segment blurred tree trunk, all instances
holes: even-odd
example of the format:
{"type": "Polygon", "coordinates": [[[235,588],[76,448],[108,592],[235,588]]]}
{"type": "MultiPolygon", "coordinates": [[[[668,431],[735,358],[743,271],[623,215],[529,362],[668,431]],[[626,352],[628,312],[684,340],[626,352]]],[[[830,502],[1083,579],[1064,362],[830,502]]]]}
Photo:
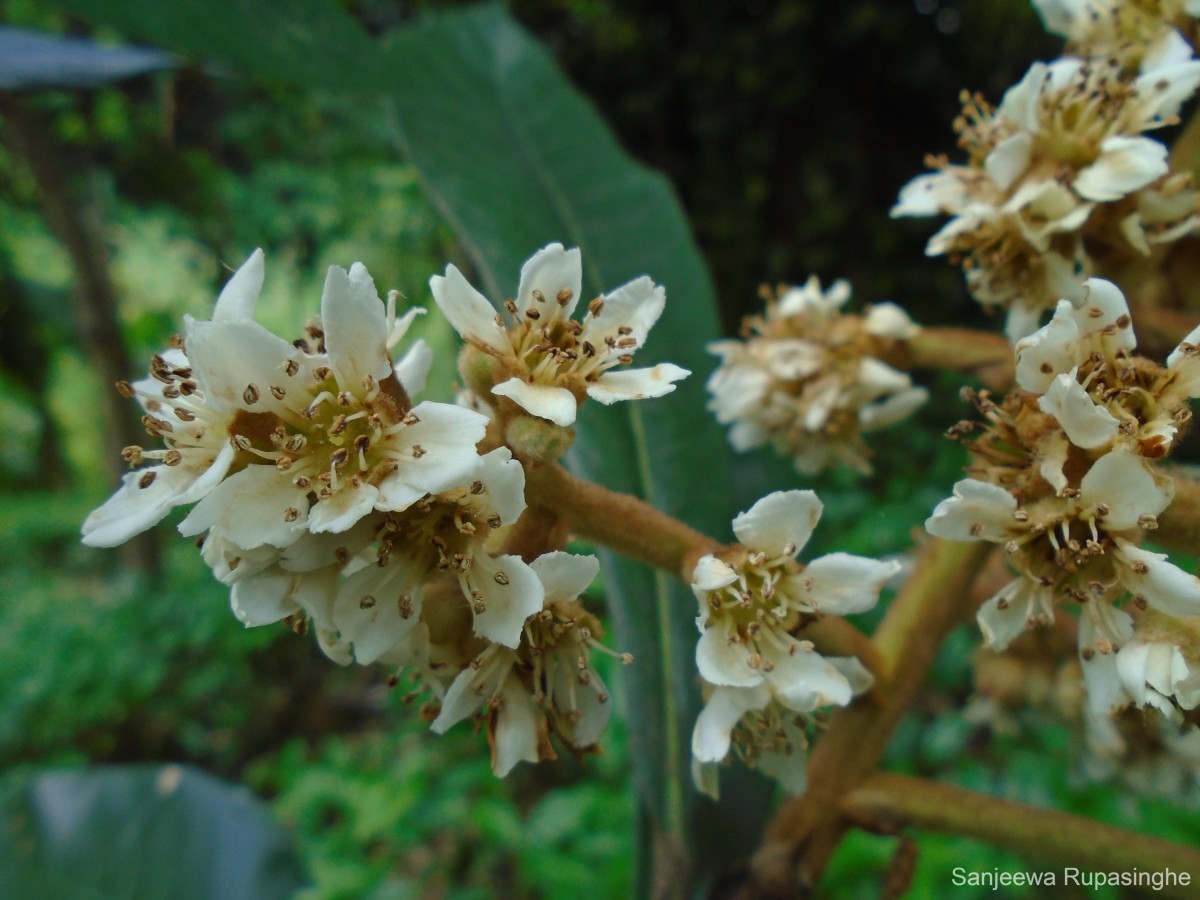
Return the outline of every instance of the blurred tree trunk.
{"type": "MultiPolygon", "coordinates": [[[[104,385],[102,413],[105,419],[106,446],[103,453],[116,480],[126,473],[120,450],[145,439],[133,413],[132,405],[111,387],[135,374],[119,326],[115,293],[108,271],[108,255],[101,224],[102,212],[87,184],[92,174],[84,164],[70,161],[35,109],[14,94],[0,91],[0,113],[10,146],[28,166],[35,179],[44,216],[71,259],[75,283],[71,313],[76,336],[89,363],[104,385]]],[[[150,531],[125,545],[126,561],[139,570],[151,574],[159,572],[160,555],[156,536],[150,531]]]]}

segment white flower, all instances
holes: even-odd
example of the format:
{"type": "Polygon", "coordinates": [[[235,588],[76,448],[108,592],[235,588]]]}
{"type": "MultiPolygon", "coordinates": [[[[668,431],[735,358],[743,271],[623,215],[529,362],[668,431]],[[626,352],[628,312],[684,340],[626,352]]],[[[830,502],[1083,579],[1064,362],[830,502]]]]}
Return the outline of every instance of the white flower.
{"type": "Polygon", "coordinates": [[[730,425],[729,441],[739,452],[771,442],[782,455],[790,456],[799,472],[815,473],[830,465],[843,465],[864,473],[871,471],[863,435],[903,420],[929,397],[924,388],[914,387],[910,377],[873,356],[915,336],[920,330],[900,307],[891,303],[874,304],[863,316],[843,315],[840,310],[850,295],[849,283],[837,281],[825,292],[814,275],[801,287],[789,288],[768,302],[766,315],[748,318],[744,326],[748,339],[715,341],[707,349],[723,359],[706,384],[711,397],[708,407],[720,423],[730,425]]]}
{"type": "Polygon", "coordinates": [[[697,622],[702,634],[695,653],[700,674],[716,686],[748,687],[769,684],[791,709],[811,709],[821,705],[845,705],[853,694],[845,675],[795,634],[806,620],[824,613],[845,615],[864,611],[875,605],[882,586],[899,568],[898,564],[833,552],[801,568],[793,558],[807,541],[823,506],[812,491],[789,491],[770,494],[734,520],[733,530],[744,547],[723,559],[709,554],[698,561],[691,584],[701,609],[697,622]]]}
{"type": "Polygon", "coordinates": [[[616,367],[630,363],[664,309],[665,291],[644,275],[592,301],[581,323],[571,319],[580,297],[582,274],[579,250],[554,243],[542,249],[524,264],[516,297],[504,303],[511,325],[473,288],[457,268],[449,264],[444,276],[432,276],[430,284],[436,303],[463,339],[498,361],[502,374],[491,390],[495,396],[508,398],[528,413],[566,427],[575,421],[578,403],[587,395],[607,405],[622,400],[658,397],[674,391],[674,383],[691,373],[667,362],[649,368],[616,371],[616,367]]]}
{"type": "Polygon", "coordinates": [[[342,532],[372,510],[402,510],[427,493],[443,491],[469,479],[479,463],[474,444],[483,436],[487,418],[448,404],[422,403],[415,407],[397,372],[423,383],[429,350],[420,344],[393,369],[388,350],[420,310],[395,320],[392,296],[385,309],[365,268],[356,263],[349,272],[332,266],[326,279],[320,324],[310,325],[307,339],[290,344],[254,321],[254,310],[263,275],[263,257],[257,251],[222,291],[212,321],[187,320],[183,351],[171,351],[153,360],[150,380],[124,387],[145,406],[147,431],[163,439],[165,451],[126,450],[131,463],[160,458],[163,464],[129,474],[122,489],[83,524],[84,542],[101,546],[116,544],[157,522],[175,505],[200,501],[179,527],[186,536],[218,529],[222,540],[246,551],[265,546],[284,548],[306,532],[342,532]]]}
{"type": "MultiPolygon", "coordinates": [[[[808,696],[798,705],[765,683],[751,687],[714,686],[698,718],[692,735],[693,777],[699,789],[715,798],[718,794],[714,765],[725,760],[736,745],[738,757],[748,765],[776,779],[789,794],[802,794],[806,788],[807,713],[830,702],[808,696]]],[[[874,682],[871,673],[852,657],[839,657],[826,660],[846,681],[852,697],[868,691],[874,682]]]]}
{"type": "Polygon", "coordinates": [[[1170,719],[1178,722],[1182,718],[1174,703],[1184,710],[1193,710],[1200,704],[1200,667],[1188,660],[1179,644],[1166,640],[1153,640],[1136,633],[1132,639],[1119,649],[1116,655],[1116,669],[1122,684],[1136,706],[1153,706],[1170,719]]]}

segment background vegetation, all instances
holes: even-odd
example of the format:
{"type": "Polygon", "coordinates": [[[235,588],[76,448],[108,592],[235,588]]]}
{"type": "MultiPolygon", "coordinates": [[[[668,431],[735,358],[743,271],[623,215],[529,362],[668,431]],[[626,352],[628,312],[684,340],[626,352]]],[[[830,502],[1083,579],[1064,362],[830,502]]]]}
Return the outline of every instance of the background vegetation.
{"type": "MultiPolygon", "coordinates": [[[[257,245],[267,250],[264,323],[287,335],[315,311],[326,266],[363,260],[378,282],[428,306],[427,278],[450,261],[473,262],[396,143],[389,110],[197,59],[171,71],[139,76],[102,89],[26,92],[0,121],[0,466],[0,559],[6,591],[0,610],[0,765],[16,780],[49,767],[181,761],[253,788],[293,832],[316,898],[624,895],[636,880],[633,749],[619,718],[601,758],[519,769],[504,783],[491,777],[484,741],[464,726],[436,739],[401,686],[389,691],[385,672],[336,668],[308,641],[274,628],[243,630],[192,548],[169,532],[124,555],[79,546],[78,524],[115,484],[112,436],[105,429],[104,347],[88,343],[78,290],[78,266],[64,249],[29,150],[30,122],[42,154],[62,161],[76,215],[102,238],[122,339],[137,372],[188,314],[203,316],[227,274],[257,245]]],[[[969,86],[996,98],[1036,59],[1058,53],[1030,10],[1001,0],[826,3],[642,4],[627,0],[516,1],[510,12],[541,40],[637,159],[666,173],[682,200],[714,279],[725,331],[756,307],[758,283],[848,276],[859,301],[894,298],[928,324],[982,319],[950,267],[922,256],[929,222],[890,222],[886,210],[927,152],[952,152],[956,91],[969,86]]],[[[1117,787],[1082,782],[1068,728],[1033,716],[1007,735],[964,717],[976,635],[965,626],[944,651],[930,693],[893,742],[891,766],[1039,804],[1062,807],[1187,842],[1200,838],[1187,803],[1140,799],[1117,787]]],[[[906,550],[913,527],[949,489],[963,461],[939,433],[964,413],[948,382],[916,423],[881,447],[877,476],[863,481],[836,474],[815,483],[827,508],[811,554],[836,548],[876,555],[906,550]]],[[[1023,863],[977,845],[923,835],[913,896],[941,894],[952,866],[1020,868],[1023,863]]],[[[871,895],[896,847],[895,839],[859,836],[836,859],[828,885],[836,896],[871,895]]],[[[23,0],[2,0],[5,23],[121,41],[137,37],[23,0]]],[[[365,1],[341,5],[374,36],[437,14],[448,4],[365,1]]],[[[736,508],[799,478],[764,454],[745,459],[735,472],[736,508]]],[[[440,359],[427,396],[450,398],[453,336],[434,314],[420,325],[440,359]]],[[[622,710],[629,712],[627,672],[614,677],[622,710]]]]}

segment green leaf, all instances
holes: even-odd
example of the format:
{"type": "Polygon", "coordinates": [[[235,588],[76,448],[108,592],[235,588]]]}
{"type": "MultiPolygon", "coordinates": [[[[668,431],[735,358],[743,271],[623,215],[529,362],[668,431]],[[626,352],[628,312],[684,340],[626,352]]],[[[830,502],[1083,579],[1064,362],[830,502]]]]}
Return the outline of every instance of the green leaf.
{"type": "Polygon", "coordinates": [[[158,767],[143,766],[43,773],[20,787],[9,786],[10,799],[0,811],[0,896],[40,900],[84,900],[120,897],[124,900],[268,900],[291,897],[307,880],[291,848],[289,833],[271,819],[263,804],[243,788],[225,783],[197,770],[174,765],[158,767]]]}
{"type": "MultiPolygon", "coordinates": [[[[665,178],[639,165],[624,152],[594,108],[569,84],[548,54],[499,7],[488,6],[450,14],[401,30],[381,49],[335,7],[320,0],[241,0],[216,5],[210,0],[177,0],[171,3],[58,0],[66,9],[150,40],[300,85],[352,92],[363,116],[380,115],[374,99],[384,93],[397,122],[401,147],[467,250],[489,295],[498,300],[513,292],[523,260],[552,240],[582,248],[586,293],[592,297],[645,273],[667,288],[667,310],[637,358],[638,366],[669,359],[694,373],[667,398],[603,408],[592,402],[581,410],[571,467],[610,488],[636,494],[703,531],[725,539],[732,510],[726,446],[717,425],[704,412],[703,380],[713,365],[703,346],[717,334],[713,287],[675,196],[665,178]]],[[[694,794],[689,775],[691,728],[701,705],[694,664],[696,602],[685,585],[607,553],[601,556],[619,645],[638,659],[624,678],[637,783],[644,810],[658,837],[638,842],[669,853],[651,864],[660,870],[673,863],[704,875],[746,850],[756,838],[766,791],[760,783],[719,811],[694,794]]]]}

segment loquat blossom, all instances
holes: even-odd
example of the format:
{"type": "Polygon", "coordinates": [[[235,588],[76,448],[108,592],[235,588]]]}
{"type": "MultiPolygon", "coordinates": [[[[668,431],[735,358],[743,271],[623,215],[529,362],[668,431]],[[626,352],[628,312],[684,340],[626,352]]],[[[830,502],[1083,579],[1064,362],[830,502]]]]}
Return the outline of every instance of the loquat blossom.
{"type": "Polygon", "coordinates": [[[1196,17],[1200,15],[1200,4],[1193,0],[1033,0],[1047,30],[1066,38],[1068,53],[1085,58],[1118,58],[1127,69],[1136,70],[1147,56],[1152,58],[1171,52],[1176,45],[1187,47],[1187,39],[1194,40],[1197,28],[1196,17]]]}
{"type": "Polygon", "coordinates": [[[420,345],[394,369],[387,349],[403,336],[418,309],[396,320],[392,296],[385,308],[365,267],[356,263],[349,272],[332,266],[325,283],[320,320],[308,324],[307,337],[291,345],[253,320],[255,304],[262,283],[263,257],[257,251],[231,280],[219,298],[212,321],[187,320],[181,348],[153,358],[150,380],[120,387],[143,403],[147,432],[163,441],[164,450],[126,449],[131,464],[158,459],[162,463],[128,474],[120,491],[84,521],[83,541],[94,546],[113,546],[158,522],[173,506],[199,501],[179,527],[186,536],[218,529],[221,539],[236,548],[285,547],[306,532],[342,532],[372,510],[403,510],[418,499],[468,480],[480,463],[474,445],[483,436],[487,418],[453,405],[426,402],[414,405],[397,371],[423,382],[429,351],[420,345]]]}
{"type": "Polygon", "coordinates": [[[706,382],[711,398],[708,406],[721,424],[730,425],[729,442],[739,452],[770,443],[782,455],[791,457],[798,472],[814,474],[831,465],[843,465],[864,473],[870,473],[869,453],[861,435],[899,422],[927,400],[926,389],[913,386],[910,377],[876,357],[914,336],[919,330],[903,310],[893,303],[878,303],[861,315],[846,315],[840,310],[850,295],[849,283],[837,281],[825,292],[814,275],[805,285],[766,295],[767,314],[747,319],[743,326],[744,340],[721,340],[707,347],[723,361],[706,382]]]}
{"type": "MultiPolygon", "coordinates": [[[[808,540],[823,508],[812,491],[788,491],[769,494],[733,520],[733,531],[742,545],[723,554],[702,556],[692,575],[692,588],[699,604],[696,662],[701,676],[714,689],[693,737],[694,756],[700,766],[725,758],[737,725],[746,714],[783,722],[822,706],[845,705],[870,685],[870,674],[854,659],[826,659],[801,635],[804,627],[825,613],[841,615],[865,611],[875,605],[884,583],[898,571],[899,564],[834,552],[803,566],[794,558],[808,540]]],[[[791,728],[782,726],[784,737],[773,730],[758,743],[740,742],[743,759],[787,757],[804,746],[791,728]]]]}
{"type": "Polygon", "coordinates": [[[1200,227],[1200,200],[1187,173],[1171,173],[1165,146],[1143,133],[1176,122],[1179,108],[1200,83],[1200,63],[1178,35],[1159,52],[1146,55],[1137,74],[1126,76],[1116,58],[1088,60],[1066,57],[1051,63],[1035,63],[995,108],[978,96],[964,98],[964,114],[955,124],[960,146],[969,154],[965,165],[951,165],[946,159],[933,159],[934,173],[917,177],[903,188],[891,216],[950,215],[951,219],[927,244],[928,256],[946,255],[963,266],[970,291],[983,304],[1007,309],[1007,333],[1014,342],[1037,329],[1041,313],[1063,296],[1080,302],[1079,280],[1091,272],[1094,253],[1149,254],[1152,245],[1174,241],[1200,227]]]}
{"type": "MultiPolygon", "coordinates": [[[[465,341],[492,361],[487,367],[486,386],[476,392],[494,404],[503,396],[525,411],[564,427],[574,423],[579,403],[589,397],[604,403],[663,396],[675,389],[674,383],[691,373],[668,362],[641,369],[618,369],[630,363],[664,309],[665,291],[645,275],[589,302],[582,322],[571,318],[580,300],[582,285],[580,250],[553,243],[540,250],[523,265],[517,294],[503,303],[505,313],[499,313],[466,279],[454,265],[448,265],[444,276],[432,276],[430,286],[437,305],[465,341]]],[[[476,388],[468,374],[468,387],[476,388]]]]}

